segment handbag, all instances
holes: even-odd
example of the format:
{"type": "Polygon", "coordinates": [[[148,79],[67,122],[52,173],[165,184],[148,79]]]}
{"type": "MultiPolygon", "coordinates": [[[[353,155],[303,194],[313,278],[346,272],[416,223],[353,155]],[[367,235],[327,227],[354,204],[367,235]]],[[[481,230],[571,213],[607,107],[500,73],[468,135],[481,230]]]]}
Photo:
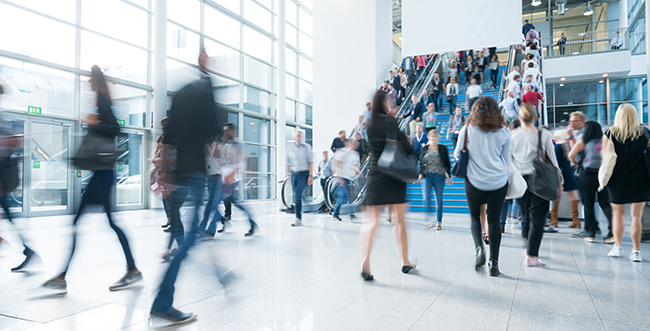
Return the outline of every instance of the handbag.
{"type": "Polygon", "coordinates": [[[452,169],[452,175],[458,178],[462,178],[462,179],[466,178],[467,172],[467,168],[469,156],[467,146],[468,127],[465,125],[465,131],[463,148],[460,152],[460,156],[452,169]]]}
{"type": "Polygon", "coordinates": [[[454,96],[452,95],[448,95],[446,98],[446,102],[448,103],[452,103],[454,98],[454,96]]]}
{"type": "Polygon", "coordinates": [[[76,155],[73,159],[74,166],[82,170],[96,171],[101,170],[113,170],[118,157],[118,153],[116,147],[115,139],[97,134],[94,130],[90,129],[84,139],[76,155]]]}
{"type": "Polygon", "coordinates": [[[397,125],[388,125],[386,133],[386,144],[377,162],[377,169],[386,175],[402,182],[410,183],[416,181],[419,176],[416,165],[414,163],[409,157],[397,140],[397,125]]]}
{"type": "Polygon", "coordinates": [[[610,138],[605,146],[603,147],[601,155],[602,157],[602,162],[598,172],[599,187],[598,190],[599,192],[603,190],[607,185],[610,179],[617,161],[617,154],[616,154],[612,139],[610,138]]]}
{"type": "Polygon", "coordinates": [[[528,187],[527,183],[519,171],[518,168],[511,163],[508,170],[508,187],[506,196],[506,200],[514,199],[518,199],[522,197],[525,193],[528,187]]]}
{"type": "Polygon", "coordinates": [[[542,132],[540,129],[538,132],[538,152],[537,150],[538,157],[533,161],[534,171],[531,177],[531,182],[528,188],[532,193],[545,200],[549,201],[553,201],[557,199],[559,195],[558,189],[560,184],[558,169],[551,163],[545,151],[543,150],[541,141],[542,137],[542,132]]]}
{"type": "MultiPolygon", "coordinates": [[[[647,147],[647,145],[646,145],[646,149],[644,155],[644,159],[646,167],[649,176],[650,178],[650,148],[647,147]]],[[[649,140],[650,140],[650,131],[646,128],[644,127],[643,129],[644,137],[649,140]]]]}

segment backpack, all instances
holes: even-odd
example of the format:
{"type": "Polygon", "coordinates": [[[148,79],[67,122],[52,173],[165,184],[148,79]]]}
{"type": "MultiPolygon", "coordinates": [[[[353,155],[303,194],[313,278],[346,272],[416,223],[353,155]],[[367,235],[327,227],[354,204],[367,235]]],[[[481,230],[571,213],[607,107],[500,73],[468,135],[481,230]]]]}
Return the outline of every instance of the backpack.
{"type": "Polygon", "coordinates": [[[602,161],[601,155],[602,145],[602,140],[592,140],[585,145],[582,160],[582,167],[589,172],[597,173],[599,171],[602,161]]]}

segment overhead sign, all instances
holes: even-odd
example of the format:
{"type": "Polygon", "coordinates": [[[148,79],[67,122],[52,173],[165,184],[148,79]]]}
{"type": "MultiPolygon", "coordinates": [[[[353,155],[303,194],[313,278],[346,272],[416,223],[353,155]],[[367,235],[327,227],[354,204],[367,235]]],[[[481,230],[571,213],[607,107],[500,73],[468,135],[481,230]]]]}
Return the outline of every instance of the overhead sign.
{"type": "Polygon", "coordinates": [[[42,109],[41,107],[29,106],[27,112],[30,114],[41,115],[42,113],[42,109]]]}
{"type": "Polygon", "coordinates": [[[118,125],[121,126],[125,126],[125,120],[120,119],[116,120],[118,121],[118,125]]]}

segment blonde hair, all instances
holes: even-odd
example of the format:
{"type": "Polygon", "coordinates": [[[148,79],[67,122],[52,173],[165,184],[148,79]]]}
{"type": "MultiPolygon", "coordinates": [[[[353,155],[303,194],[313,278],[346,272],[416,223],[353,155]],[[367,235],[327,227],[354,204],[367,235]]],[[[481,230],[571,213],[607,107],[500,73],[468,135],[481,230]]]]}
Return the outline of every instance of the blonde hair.
{"type": "Polygon", "coordinates": [[[581,120],[586,121],[587,119],[587,117],[583,112],[579,111],[575,111],[571,113],[570,116],[575,116],[580,118],[581,120]]]}
{"type": "Polygon", "coordinates": [[[614,124],[610,129],[611,134],[617,141],[622,143],[628,140],[634,140],[643,134],[643,130],[641,125],[639,122],[636,108],[632,105],[628,103],[624,103],[618,107],[615,117],[614,124]]]}
{"type": "Polygon", "coordinates": [[[522,104],[519,109],[518,114],[521,121],[525,123],[529,124],[534,122],[537,116],[537,111],[535,107],[531,104],[522,104]]]}

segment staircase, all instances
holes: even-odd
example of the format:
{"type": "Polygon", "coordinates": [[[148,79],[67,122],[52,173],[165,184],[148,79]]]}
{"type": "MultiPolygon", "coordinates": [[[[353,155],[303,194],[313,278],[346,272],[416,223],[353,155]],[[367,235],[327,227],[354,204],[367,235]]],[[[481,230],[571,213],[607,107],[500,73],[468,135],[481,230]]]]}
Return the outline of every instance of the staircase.
{"type": "MultiPolygon", "coordinates": [[[[464,186],[464,180],[453,177],[453,185],[446,184],[443,193],[443,198],[444,212],[449,213],[469,213],[464,186]]],[[[447,140],[447,133],[449,125],[449,105],[445,100],[443,95],[443,104],[442,111],[437,116],[440,139],[439,143],[445,145],[449,152],[449,156],[453,166],[455,160],[453,157],[455,146],[452,146],[451,140],[447,140]]],[[[406,199],[409,204],[409,211],[414,212],[426,212],[426,206],[423,199],[421,184],[408,184],[406,199]]],[[[469,115],[469,110],[465,109],[466,90],[469,85],[464,73],[460,73],[459,90],[456,105],[463,107],[463,115],[467,118],[469,115]]],[[[490,79],[490,70],[486,69],[484,73],[484,80],[482,84],[483,96],[488,96],[498,100],[499,88],[493,88],[490,79]]],[[[497,82],[501,82],[501,77],[506,66],[500,66],[497,82]]],[[[431,201],[432,206],[431,210],[435,213],[435,202],[433,190],[432,191],[431,201]]]]}

